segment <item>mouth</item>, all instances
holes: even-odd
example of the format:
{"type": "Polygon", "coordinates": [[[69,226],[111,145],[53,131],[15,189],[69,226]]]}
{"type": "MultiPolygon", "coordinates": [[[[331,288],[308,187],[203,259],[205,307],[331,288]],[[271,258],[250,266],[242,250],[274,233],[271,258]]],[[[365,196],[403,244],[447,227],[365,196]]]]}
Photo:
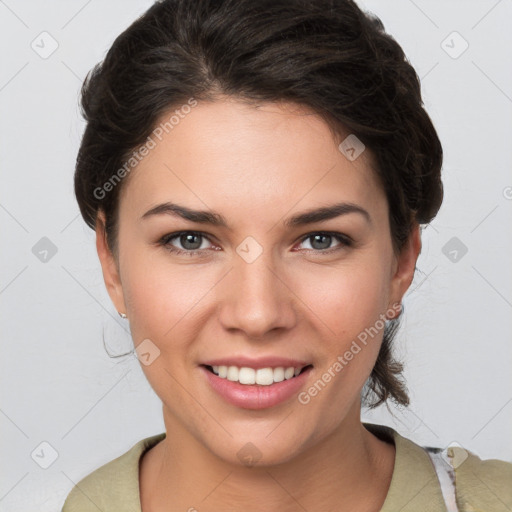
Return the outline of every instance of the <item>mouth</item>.
{"type": "Polygon", "coordinates": [[[313,366],[309,363],[308,365],[295,367],[291,366],[286,367],[284,366],[257,368],[220,365],[201,365],[219,378],[245,385],[253,385],[268,386],[288,380],[294,379],[313,366]]]}
{"type": "Polygon", "coordinates": [[[199,365],[210,389],[230,404],[242,409],[251,409],[256,410],[269,409],[284,403],[292,404],[291,400],[306,386],[313,368],[312,364],[305,364],[293,361],[273,361],[247,362],[241,366],[216,364],[225,361],[212,361],[208,364],[199,365]],[[253,364],[256,368],[246,365],[253,364]],[[277,366],[283,363],[287,366],[277,366]],[[288,366],[294,364],[298,366],[288,366]]]}

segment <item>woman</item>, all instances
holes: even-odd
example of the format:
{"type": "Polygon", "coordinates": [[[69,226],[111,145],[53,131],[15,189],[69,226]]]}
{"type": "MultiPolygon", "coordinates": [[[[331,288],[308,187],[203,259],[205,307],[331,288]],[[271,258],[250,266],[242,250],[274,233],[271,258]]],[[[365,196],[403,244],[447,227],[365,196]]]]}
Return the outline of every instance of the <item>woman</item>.
{"type": "Polygon", "coordinates": [[[435,218],[442,201],[442,149],[434,127],[422,104],[419,79],[397,43],[385,32],[379,20],[363,13],[351,0],[166,0],[157,3],[116,39],[105,59],[84,82],[82,104],[87,124],[77,160],[75,189],[82,216],[97,235],[97,248],[107,289],[118,312],[128,320],[136,351],[148,381],[162,401],[165,432],[138,442],[131,450],[85,477],[69,494],[62,511],[210,511],[231,510],[384,511],[505,510],[512,505],[512,465],[498,460],[485,461],[459,447],[443,452],[418,446],[388,427],[360,422],[361,403],[373,408],[389,400],[407,406],[409,397],[400,376],[403,367],[392,358],[392,341],[402,312],[401,301],[412,280],[421,246],[420,227],[435,218]]]}

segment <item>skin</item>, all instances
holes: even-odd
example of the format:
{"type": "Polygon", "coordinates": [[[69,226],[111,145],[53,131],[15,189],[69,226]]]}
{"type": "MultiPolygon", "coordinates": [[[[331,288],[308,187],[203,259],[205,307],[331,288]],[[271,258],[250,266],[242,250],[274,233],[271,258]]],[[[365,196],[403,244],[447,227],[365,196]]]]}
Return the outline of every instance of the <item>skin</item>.
{"type": "MultiPolygon", "coordinates": [[[[101,212],[97,224],[97,248],[107,289],[116,309],[127,314],[135,346],[149,338],[161,352],[149,366],[141,365],[151,386],[162,401],[167,438],[145,454],[139,467],[142,511],[197,509],[203,511],[236,510],[379,511],[385,499],[394,467],[395,448],[362,427],[360,392],[374,365],[382,339],[382,330],[305,406],[295,397],[270,409],[250,410],[232,406],[212,390],[197,365],[206,360],[230,355],[298,357],[314,364],[305,390],[321,377],[361,333],[400,300],[410,286],[421,245],[418,225],[400,254],[393,252],[386,197],[372,169],[372,155],[368,149],[351,162],[338,150],[338,142],[322,119],[306,109],[286,103],[249,106],[237,100],[224,98],[195,106],[134,169],[123,184],[119,207],[118,259],[107,249],[101,212]],[[368,211],[372,223],[356,212],[304,226],[284,227],[284,220],[294,214],[342,201],[353,202],[368,211]],[[195,209],[216,211],[225,217],[231,229],[192,222],[167,214],[140,219],[151,208],[168,200],[195,209]],[[201,231],[208,236],[197,240],[202,255],[177,255],[157,243],[164,235],[182,230],[201,231]],[[248,235],[262,246],[264,252],[250,265],[235,250],[248,235]],[[324,244],[303,235],[332,230],[352,237],[354,245],[346,246],[334,238],[324,244]],[[262,453],[257,465],[247,468],[236,454],[249,441],[262,453]],[[328,254],[323,247],[340,249],[328,254]]],[[[177,237],[170,244],[182,250],[189,248],[177,237]]]]}

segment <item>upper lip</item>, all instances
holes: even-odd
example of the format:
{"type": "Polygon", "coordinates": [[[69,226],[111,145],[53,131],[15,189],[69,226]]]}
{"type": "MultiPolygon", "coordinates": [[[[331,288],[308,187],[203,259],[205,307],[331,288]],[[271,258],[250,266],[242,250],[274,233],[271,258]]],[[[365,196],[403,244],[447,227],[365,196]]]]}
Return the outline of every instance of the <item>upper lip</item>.
{"type": "Polygon", "coordinates": [[[271,367],[275,368],[280,367],[289,368],[287,367],[302,368],[311,364],[312,363],[306,361],[276,356],[268,356],[257,358],[250,358],[242,356],[232,357],[218,358],[205,361],[201,364],[209,366],[227,366],[246,367],[256,369],[271,367]]]}

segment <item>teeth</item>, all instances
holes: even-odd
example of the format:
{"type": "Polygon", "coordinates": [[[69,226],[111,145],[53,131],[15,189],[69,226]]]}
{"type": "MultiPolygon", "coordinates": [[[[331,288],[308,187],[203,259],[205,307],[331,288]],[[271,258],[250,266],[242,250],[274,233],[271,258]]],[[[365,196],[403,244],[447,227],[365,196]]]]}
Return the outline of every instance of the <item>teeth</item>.
{"type": "Polygon", "coordinates": [[[227,370],[227,379],[231,381],[238,381],[239,379],[239,371],[238,367],[234,366],[230,366],[227,370]]]}
{"type": "Polygon", "coordinates": [[[283,367],[278,367],[273,370],[273,381],[276,382],[280,382],[284,380],[285,376],[285,371],[283,367]]]}
{"type": "Polygon", "coordinates": [[[274,380],[273,376],[273,372],[272,368],[264,368],[262,369],[258,369],[255,373],[255,383],[261,385],[269,385],[273,384],[274,380]]]}
{"type": "Polygon", "coordinates": [[[239,382],[242,384],[246,384],[248,385],[255,384],[256,380],[256,372],[253,368],[241,367],[239,373],[239,382]]]}
{"type": "Polygon", "coordinates": [[[272,368],[268,367],[255,370],[253,368],[243,367],[239,368],[235,366],[224,366],[221,365],[212,367],[214,373],[220,377],[235,382],[247,385],[251,385],[255,384],[267,386],[284,380],[288,380],[301,373],[302,367],[280,367],[272,368]]]}
{"type": "Polygon", "coordinates": [[[285,369],[284,376],[286,380],[291,379],[294,375],[294,371],[295,371],[294,367],[289,367],[285,369]]]}

